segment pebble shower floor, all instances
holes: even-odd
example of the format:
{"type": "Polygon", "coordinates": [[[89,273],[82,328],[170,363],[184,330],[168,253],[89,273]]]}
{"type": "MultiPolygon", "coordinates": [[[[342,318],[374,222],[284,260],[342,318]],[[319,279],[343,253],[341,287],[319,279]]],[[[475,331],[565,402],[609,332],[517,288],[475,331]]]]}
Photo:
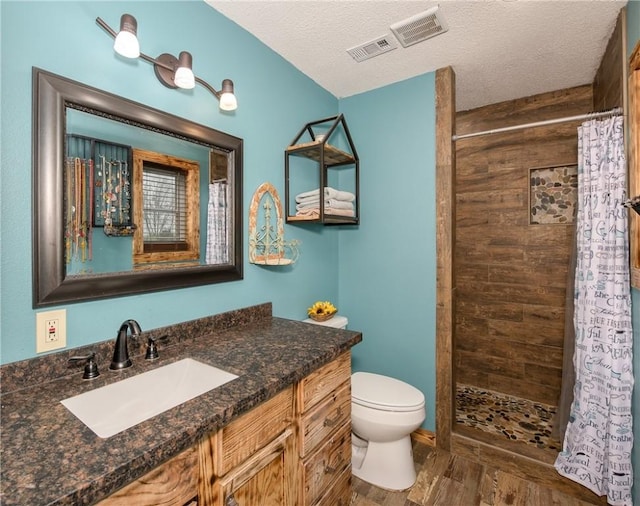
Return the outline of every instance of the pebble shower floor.
{"type": "Polygon", "coordinates": [[[456,399],[456,419],[457,423],[503,437],[512,441],[519,441],[539,448],[559,451],[561,446],[560,442],[551,438],[552,421],[556,411],[554,406],[539,403],[484,389],[463,385],[458,385],[456,399]]]}

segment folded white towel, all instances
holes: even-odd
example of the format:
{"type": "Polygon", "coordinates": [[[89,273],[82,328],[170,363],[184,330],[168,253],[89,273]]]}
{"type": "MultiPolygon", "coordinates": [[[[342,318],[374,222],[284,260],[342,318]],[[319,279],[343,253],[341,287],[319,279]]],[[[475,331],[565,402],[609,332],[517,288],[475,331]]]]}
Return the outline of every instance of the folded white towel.
{"type": "MultiPolygon", "coordinates": [[[[329,187],[325,187],[324,191],[324,195],[326,199],[333,199],[350,202],[354,201],[356,197],[354,193],[343,191],[337,190],[333,188],[329,187]]],[[[301,203],[308,199],[315,199],[319,202],[319,190],[315,189],[307,192],[300,193],[295,197],[296,203],[301,203]]]]}
{"type": "MultiPolygon", "coordinates": [[[[341,209],[325,208],[324,213],[326,215],[336,215],[354,217],[356,212],[353,210],[341,209]]],[[[306,208],[295,213],[298,216],[315,217],[319,217],[319,208],[306,208]]]]}
{"type": "MultiPolygon", "coordinates": [[[[350,202],[333,199],[326,199],[324,202],[324,208],[347,209],[353,209],[354,205],[353,202],[350,202]]],[[[296,205],[296,210],[301,210],[307,208],[319,208],[319,199],[304,199],[304,201],[296,205]]]]}
{"type": "MultiPolygon", "coordinates": [[[[318,198],[319,200],[319,191],[320,190],[317,189],[313,190],[301,193],[296,196],[296,202],[309,198],[318,198]]],[[[333,188],[327,187],[325,189],[325,197],[329,199],[329,194],[332,189],[333,188]]]]}

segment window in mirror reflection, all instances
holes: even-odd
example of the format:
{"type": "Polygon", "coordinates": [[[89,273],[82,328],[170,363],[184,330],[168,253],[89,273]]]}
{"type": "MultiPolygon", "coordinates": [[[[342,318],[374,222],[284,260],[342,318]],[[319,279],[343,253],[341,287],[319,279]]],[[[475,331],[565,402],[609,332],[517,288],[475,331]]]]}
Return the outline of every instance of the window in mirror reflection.
{"type": "Polygon", "coordinates": [[[146,150],[133,149],[133,197],[134,221],[137,226],[133,236],[133,261],[135,270],[170,266],[180,266],[198,264],[200,256],[199,221],[199,162],[146,150]]]}
{"type": "Polygon", "coordinates": [[[187,249],[186,176],[179,170],[157,166],[145,166],[143,168],[143,183],[142,187],[143,199],[143,238],[145,245],[145,251],[159,251],[182,250],[187,249]]]}

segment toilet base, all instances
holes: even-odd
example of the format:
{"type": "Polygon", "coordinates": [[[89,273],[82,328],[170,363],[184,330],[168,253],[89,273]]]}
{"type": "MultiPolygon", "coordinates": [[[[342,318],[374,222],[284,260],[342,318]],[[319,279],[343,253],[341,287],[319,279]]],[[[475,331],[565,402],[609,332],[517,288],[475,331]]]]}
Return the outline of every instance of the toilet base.
{"type": "Polygon", "coordinates": [[[415,465],[413,459],[412,447],[410,435],[399,440],[390,442],[368,442],[364,459],[361,458],[363,448],[354,446],[353,456],[359,456],[358,460],[352,459],[352,474],[358,478],[375,486],[389,490],[398,491],[409,489],[415,483],[416,479],[415,465]]]}

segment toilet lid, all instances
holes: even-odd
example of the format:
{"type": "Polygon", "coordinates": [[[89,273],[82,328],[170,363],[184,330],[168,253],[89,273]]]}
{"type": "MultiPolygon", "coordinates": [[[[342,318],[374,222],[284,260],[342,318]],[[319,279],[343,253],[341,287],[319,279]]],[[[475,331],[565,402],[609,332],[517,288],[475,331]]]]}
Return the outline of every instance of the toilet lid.
{"type": "Polygon", "coordinates": [[[387,411],[412,411],[423,407],[425,400],[423,393],[416,388],[402,381],[378,374],[363,372],[357,372],[352,374],[351,384],[352,388],[352,400],[357,404],[364,406],[387,411]]]}

